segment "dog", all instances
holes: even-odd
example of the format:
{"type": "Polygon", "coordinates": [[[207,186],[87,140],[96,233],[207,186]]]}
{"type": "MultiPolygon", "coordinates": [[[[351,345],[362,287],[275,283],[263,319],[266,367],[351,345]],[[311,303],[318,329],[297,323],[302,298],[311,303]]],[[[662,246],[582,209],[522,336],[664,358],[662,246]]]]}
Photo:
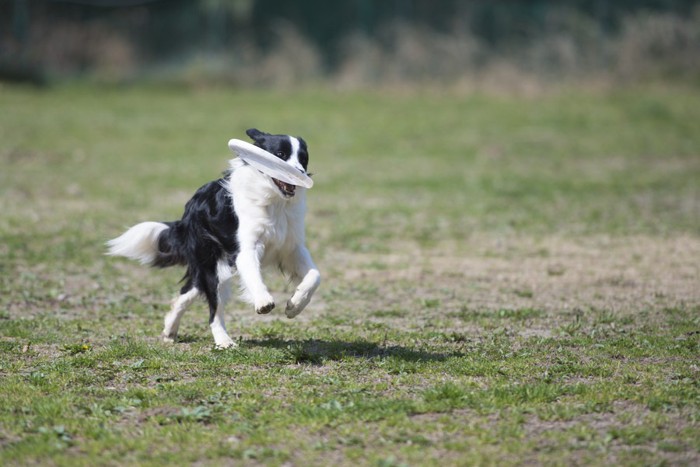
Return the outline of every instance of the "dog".
{"type": "MultiPolygon", "coordinates": [[[[267,266],[277,266],[296,288],[286,304],[286,316],[293,319],[308,305],[322,278],[305,244],[306,188],[289,184],[266,175],[247,164],[240,157],[230,160],[230,167],[221,178],[202,186],[186,204],[181,220],[169,222],[142,222],[130,228],[120,236],[107,242],[108,254],[138,260],[143,264],[161,268],[179,265],[187,266],[180,292],[166,315],[162,337],[165,342],[175,342],[182,316],[196,298],[205,296],[209,309],[209,324],[217,348],[228,348],[237,346],[226,331],[223,308],[232,295],[231,286],[235,274],[240,278],[241,298],[250,303],[258,314],[269,313],[276,305],[263,280],[261,270],[267,266]]],[[[303,173],[307,173],[309,158],[307,144],[302,138],[266,133],[253,128],[246,132],[255,145],[283,160],[303,173]]]]}

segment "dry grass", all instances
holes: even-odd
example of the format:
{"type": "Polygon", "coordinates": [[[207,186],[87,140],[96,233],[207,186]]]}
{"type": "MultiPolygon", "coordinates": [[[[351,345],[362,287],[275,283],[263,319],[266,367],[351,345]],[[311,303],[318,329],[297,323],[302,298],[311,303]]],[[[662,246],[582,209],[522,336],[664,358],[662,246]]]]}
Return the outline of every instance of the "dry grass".
{"type": "MultiPolygon", "coordinates": [[[[663,316],[663,310],[687,307],[700,302],[697,280],[700,275],[700,242],[693,236],[674,236],[664,239],[642,236],[620,238],[597,236],[574,240],[549,236],[542,238],[494,235],[490,236],[474,236],[458,243],[447,243],[419,252],[393,250],[392,254],[377,253],[340,255],[328,270],[332,283],[352,283],[366,298],[357,306],[376,311],[371,320],[393,323],[391,327],[421,329],[436,321],[456,332],[478,328],[478,316],[485,310],[499,310],[508,315],[522,310],[539,310],[535,320],[524,319],[516,332],[526,336],[551,336],[556,329],[578,318],[593,319],[603,310],[616,316],[639,318],[640,312],[651,324],[663,316]],[[419,314],[403,311],[419,308],[419,314]]],[[[335,301],[318,305],[332,315],[335,301]]]]}

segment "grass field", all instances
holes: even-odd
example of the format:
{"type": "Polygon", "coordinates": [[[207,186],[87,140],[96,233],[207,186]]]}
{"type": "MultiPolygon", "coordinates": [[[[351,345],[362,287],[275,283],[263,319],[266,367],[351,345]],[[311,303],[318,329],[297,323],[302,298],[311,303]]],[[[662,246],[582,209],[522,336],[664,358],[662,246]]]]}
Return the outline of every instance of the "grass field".
{"type": "MultiPolygon", "coordinates": [[[[561,92],[536,98],[477,95],[233,91],[69,86],[42,91],[0,86],[0,465],[101,465],[141,464],[254,465],[699,465],[700,456],[700,91],[657,87],[601,92],[561,92]],[[296,320],[287,320],[278,309],[263,318],[238,302],[229,313],[229,330],[241,346],[227,351],[214,350],[203,302],[184,316],[180,342],[169,346],[159,340],[163,319],[183,270],[152,271],[129,261],[104,256],[104,242],[140,220],[174,220],[193,191],[226,168],[227,140],[254,126],[267,131],[301,135],[308,141],[316,184],[310,193],[306,235],[324,280],[311,306],[296,320]]],[[[268,275],[280,304],[290,292],[280,277],[268,275]]]]}

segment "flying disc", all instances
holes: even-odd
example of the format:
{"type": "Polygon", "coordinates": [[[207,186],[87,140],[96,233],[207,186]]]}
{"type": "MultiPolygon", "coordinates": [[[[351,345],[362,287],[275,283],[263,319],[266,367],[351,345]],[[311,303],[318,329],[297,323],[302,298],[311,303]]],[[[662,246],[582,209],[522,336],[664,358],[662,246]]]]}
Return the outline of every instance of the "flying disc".
{"type": "Polygon", "coordinates": [[[235,139],[231,139],[228,143],[229,148],[248,164],[265,174],[286,183],[310,189],[313,185],[313,180],[306,174],[265,150],[245,141],[235,139]]]}

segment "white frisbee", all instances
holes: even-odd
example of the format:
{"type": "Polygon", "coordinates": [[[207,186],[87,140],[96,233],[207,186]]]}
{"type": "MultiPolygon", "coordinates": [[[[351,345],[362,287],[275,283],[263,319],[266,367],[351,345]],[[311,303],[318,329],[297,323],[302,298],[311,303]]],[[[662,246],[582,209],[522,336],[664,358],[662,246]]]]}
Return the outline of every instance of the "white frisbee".
{"type": "Polygon", "coordinates": [[[313,180],[306,174],[288,164],[284,161],[263,149],[245,141],[235,139],[231,139],[228,143],[229,148],[248,164],[267,175],[286,183],[303,187],[307,189],[313,187],[313,180]]]}

